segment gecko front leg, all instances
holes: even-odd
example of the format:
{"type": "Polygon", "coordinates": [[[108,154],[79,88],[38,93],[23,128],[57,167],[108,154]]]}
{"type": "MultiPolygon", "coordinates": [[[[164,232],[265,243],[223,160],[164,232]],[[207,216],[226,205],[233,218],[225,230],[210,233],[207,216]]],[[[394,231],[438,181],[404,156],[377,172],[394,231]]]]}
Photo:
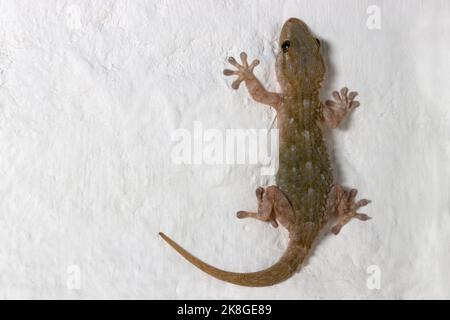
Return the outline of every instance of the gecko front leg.
{"type": "Polygon", "coordinates": [[[228,62],[237,68],[237,70],[232,70],[226,69],[222,72],[227,76],[237,75],[238,77],[232,84],[233,89],[237,90],[242,82],[245,82],[247,88],[250,94],[255,101],[271,106],[277,109],[281,102],[281,95],[277,93],[267,91],[264,87],[256,77],[253,72],[254,68],[259,64],[259,60],[255,59],[249,66],[247,59],[247,55],[244,51],[240,54],[241,62],[243,64],[239,64],[233,57],[228,58],[228,62]]]}
{"type": "Polygon", "coordinates": [[[358,93],[353,91],[349,93],[348,88],[344,87],[339,91],[341,92],[335,91],[331,94],[335,100],[327,100],[323,105],[323,102],[321,106],[322,112],[322,119],[325,124],[330,128],[337,128],[348,114],[351,111],[359,106],[360,104],[359,102],[354,100],[358,93]]]}

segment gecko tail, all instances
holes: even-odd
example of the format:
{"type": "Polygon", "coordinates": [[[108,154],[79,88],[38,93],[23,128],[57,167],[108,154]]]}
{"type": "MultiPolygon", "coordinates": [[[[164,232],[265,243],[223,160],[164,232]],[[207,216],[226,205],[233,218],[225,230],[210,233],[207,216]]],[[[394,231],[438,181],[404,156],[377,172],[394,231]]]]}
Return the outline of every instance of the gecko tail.
{"type": "Polygon", "coordinates": [[[266,269],[257,272],[245,273],[238,273],[225,271],[214,267],[193,256],[174,241],[163,233],[161,231],[159,234],[167,243],[187,260],[201,270],[210,275],[220,280],[237,285],[253,287],[261,287],[274,285],[283,281],[291,277],[296,272],[308,253],[308,249],[298,245],[297,239],[291,239],[285,252],[278,262],[266,269]]]}

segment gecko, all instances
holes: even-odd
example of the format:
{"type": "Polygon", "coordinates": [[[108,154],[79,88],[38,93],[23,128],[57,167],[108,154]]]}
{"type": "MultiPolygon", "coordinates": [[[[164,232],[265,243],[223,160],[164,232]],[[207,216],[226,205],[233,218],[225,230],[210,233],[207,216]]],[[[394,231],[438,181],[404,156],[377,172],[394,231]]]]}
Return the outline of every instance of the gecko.
{"type": "Polygon", "coordinates": [[[260,271],[247,273],[229,272],[212,266],[193,256],[161,231],[159,234],[167,243],[192,264],[213,277],[237,285],[255,287],[271,286],[284,281],[300,270],[301,265],[310,252],[313,244],[321,231],[331,221],[335,223],[330,231],[337,236],[341,228],[353,218],[365,221],[371,219],[368,215],[357,212],[359,208],[366,206],[370,201],[366,199],[356,201],[357,189],[346,189],[334,181],[331,163],[324,138],[324,130],[338,128],[349,113],[361,104],[355,100],[358,92],[350,92],[346,87],[331,93],[334,99],[321,102],[319,94],[325,74],[325,66],[321,51],[320,41],[313,35],[306,24],[300,19],[290,18],[283,25],[279,39],[279,51],[276,57],[276,75],[282,93],[268,92],[252,72],[260,61],[256,59],[249,65],[245,51],[240,54],[241,64],[229,56],[228,61],[236,70],[224,69],[224,76],[238,76],[231,86],[236,91],[243,81],[251,97],[257,102],[275,108],[279,133],[279,161],[275,185],[256,188],[257,208],[256,212],[242,211],[237,212],[237,218],[253,218],[269,223],[275,227],[281,225],[288,230],[289,236],[287,248],[279,260],[272,266],[260,271]]]}

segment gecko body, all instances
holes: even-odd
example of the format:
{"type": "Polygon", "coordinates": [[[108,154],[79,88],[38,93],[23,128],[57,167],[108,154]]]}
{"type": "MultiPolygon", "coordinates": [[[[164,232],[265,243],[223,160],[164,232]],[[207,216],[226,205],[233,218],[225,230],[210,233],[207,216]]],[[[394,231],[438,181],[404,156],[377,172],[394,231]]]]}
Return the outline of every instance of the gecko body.
{"type": "Polygon", "coordinates": [[[224,70],[224,74],[238,76],[232,85],[233,89],[238,89],[240,83],[244,82],[252,98],[258,102],[271,106],[276,110],[280,135],[279,158],[279,166],[276,178],[277,185],[265,188],[259,187],[256,191],[258,206],[257,212],[238,211],[237,218],[254,218],[271,223],[275,228],[280,224],[289,231],[289,242],[286,251],[274,265],[261,271],[248,273],[227,272],[207,264],[192,255],[163,233],[159,233],[164,240],[189,261],[200,269],[218,279],[238,285],[258,287],[277,284],[292,276],[299,268],[308,254],[317,235],[327,222],[334,217],[337,223],[331,230],[335,235],[353,217],[363,220],[370,219],[366,214],[357,213],[357,209],[368,204],[369,200],[363,199],[355,202],[356,190],[347,191],[339,185],[334,183],[329,157],[323,136],[324,127],[337,128],[349,111],[359,106],[359,102],[354,101],[357,92],[349,92],[345,87],[339,92],[333,92],[334,101],[329,100],[324,103],[320,102],[319,91],[326,71],[320,49],[320,43],[311,33],[305,23],[298,19],[292,18],[285,22],[280,34],[280,49],[276,61],[277,78],[282,89],[281,93],[268,92],[256,78],[252,71],[260,62],[255,59],[249,66],[246,53],[241,53],[242,64],[237,63],[233,57],[228,60],[238,70],[224,70]]]}

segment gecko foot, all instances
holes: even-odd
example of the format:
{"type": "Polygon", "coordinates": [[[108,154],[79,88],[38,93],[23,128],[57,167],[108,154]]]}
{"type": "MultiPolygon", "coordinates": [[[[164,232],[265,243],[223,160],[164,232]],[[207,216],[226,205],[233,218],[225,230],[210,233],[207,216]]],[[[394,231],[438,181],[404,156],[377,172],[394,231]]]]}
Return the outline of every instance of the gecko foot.
{"type": "Polygon", "coordinates": [[[227,76],[237,75],[238,77],[232,84],[232,88],[236,90],[238,89],[241,83],[245,80],[249,80],[255,78],[253,71],[255,67],[259,64],[259,60],[255,59],[249,66],[247,59],[247,55],[244,51],[240,55],[241,63],[243,64],[239,64],[233,57],[228,57],[228,62],[237,68],[237,70],[232,70],[226,69],[222,72],[227,76]]]}
{"type": "Polygon", "coordinates": [[[258,202],[258,208],[257,212],[239,211],[236,216],[240,219],[250,217],[263,221],[271,223],[275,229],[280,224],[289,230],[291,230],[295,224],[295,212],[287,196],[276,186],[270,186],[266,188],[259,187],[256,191],[256,194],[258,202]]]}
{"type": "Polygon", "coordinates": [[[352,218],[356,218],[362,221],[365,221],[371,219],[368,215],[362,213],[358,213],[357,210],[362,207],[370,203],[370,201],[366,199],[358,200],[360,201],[354,202],[357,194],[357,189],[352,189],[348,192],[344,190],[341,186],[338,185],[334,187],[335,196],[333,205],[334,212],[337,216],[337,224],[330,229],[336,236],[345,224],[349,222],[352,218]]]}
{"type": "Polygon", "coordinates": [[[258,212],[254,212],[242,211],[237,212],[237,218],[241,219],[251,217],[263,221],[270,222],[274,228],[278,227],[278,223],[276,222],[275,215],[273,208],[273,200],[269,193],[266,193],[264,188],[258,187],[255,191],[258,203],[258,212]]]}
{"type": "Polygon", "coordinates": [[[358,93],[353,91],[349,93],[347,88],[345,87],[340,90],[340,92],[336,91],[332,92],[334,100],[327,100],[322,106],[322,110],[323,118],[327,126],[331,128],[337,128],[349,112],[357,107],[361,104],[358,101],[354,100],[358,93]]]}

